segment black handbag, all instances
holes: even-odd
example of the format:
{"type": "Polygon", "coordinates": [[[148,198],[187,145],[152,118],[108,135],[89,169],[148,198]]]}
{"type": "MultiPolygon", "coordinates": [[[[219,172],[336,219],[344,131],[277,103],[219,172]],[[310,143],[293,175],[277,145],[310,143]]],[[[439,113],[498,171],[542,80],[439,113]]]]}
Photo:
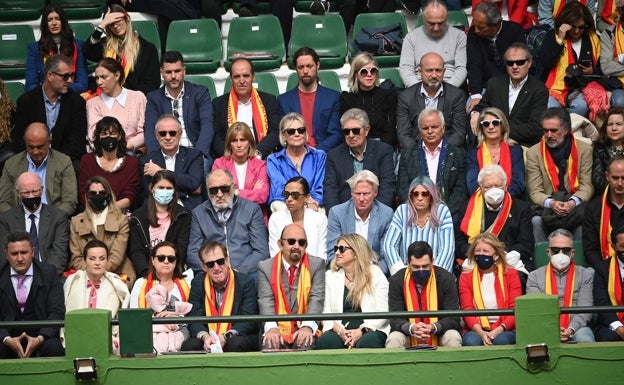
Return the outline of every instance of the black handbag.
{"type": "Polygon", "coordinates": [[[356,52],[366,51],[376,55],[393,55],[400,54],[403,40],[401,24],[397,22],[396,24],[374,28],[363,27],[357,34],[353,42],[354,47],[356,52]]]}

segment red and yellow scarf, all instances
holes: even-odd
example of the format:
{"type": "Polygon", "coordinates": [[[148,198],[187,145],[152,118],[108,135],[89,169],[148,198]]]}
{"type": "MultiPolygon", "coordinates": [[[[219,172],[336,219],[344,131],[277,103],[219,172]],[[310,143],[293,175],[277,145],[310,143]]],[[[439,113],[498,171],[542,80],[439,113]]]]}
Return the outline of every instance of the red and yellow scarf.
{"type": "MultiPolygon", "coordinates": [[[[214,316],[230,316],[232,313],[235,291],[235,277],[233,269],[229,268],[229,275],[222,301],[222,303],[219,310],[217,310],[215,289],[208,274],[205,274],[204,284],[205,298],[205,312],[207,317],[214,316]]],[[[223,334],[231,329],[231,323],[223,322],[217,323],[208,323],[208,329],[215,331],[217,335],[223,334]]]]}
{"type": "MultiPolygon", "coordinates": [[[[567,162],[567,168],[566,172],[569,184],[569,192],[572,194],[578,190],[579,186],[579,178],[578,174],[579,166],[579,159],[576,141],[572,136],[571,141],[571,148],[570,155],[567,162]]],[[[560,184],[559,177],[559,171],[547,147],[545,138],[542,138],[540,145],[541,149],[542,158],[544,161],[545,170],[552,185],[554,193],[555,192],[559,191],[560,184]]]]}
{"type": "Polygon", "coordinates": [[[617,15],[616,10],[616,1],[614,0],[604,0],[604,4],[600,14],[601,18],[606,22],[611,25],[615,24],[615,20],[617,15]]]}
{"type": "MultiPolygon", "coordinates": [[[[76,73],[77,59],[78,61],[77,54],[78,51],[76,42],[74,40],[73,45],[72,66],[72,71],[74,74],[76,73]]],[[[54,51],[50,50],[48,54],[43,56],[42,59],[44,65],[48,58],[58,53],[54,51]]]]}
{"type": "MultiPolygon", "coordinates": [[[[622,288],[620,271],[617,257],[611,257],[609,264],[608,292],[611,303],[614,306],[623,306],[622,297],[622,288]]],[[[617,319],[624,323],[624,312],[617,312],[617,319]]]]}
{"type": "Polygon", "coordinates": [[[513,201],[511,195],[506,191],[503,199],[502,206],[496,218],[492,224],[488,229],[482,229],[485,208],[483,194],[479,187],[471,197],[467,206],[465,214],[460,225],[460,229],[468,238],[468,242],[472,244],[477,236],[483,232],[489,232],[498,236],[502,230],[509,216],[513,201]]]}
{"type": "MultiPolygon", "coordinates": [[[[255,129],[258,144],[266,135],[268,131],[268,119],[266,111],[257,91],[254,87],[252,87],[251,98],[252,105],[253,129],[255,129]]],[[[232,89],[229,94],[227,115],[228,127],[237,122],[238,100],[237,94],[232,89]]]]}
{"type": "MultiPolygon", "coordinates": [[[[432,265],[430,278],[425,286],[421,289],[420,296],[420,303],[418,300],[418,293],[416,285],[412,277],[411,270],[406,268],[403,287],[405,303],[407,311],[434,311],[438,310],[438,303],[437,286],[434,267],[432,265]]],[[[408,322],[412,323],[423,322],[429,324],[439,321],[437,317],[428,317],[416,319],[415,317],[411,317],[408,322]]],[[[428,344],[438,347],[438,336],[431,334],[428,344]]],[[[414,346],[418,344],[418,340],[414,336],[410,336],[410,346],[414,346]]]]}
{"type": "MultiPolygon", "coordinates": [[[[511,159],[510,148],[508,144],[503,140],[500,145],[500,159],[499,164],[504,170],[507,177],[507,187],[511,186],[512,182],[512,163],[511,159]]],[[[492,164],[491,155],[487,144],[483,143],[477,148],[477,158],[479,169],[480,170],[484,167],[492,164]]]]}
{"type": "MultiPolygon", "coordinates": [[[[559,15],[563,8],[566,4],[566,0],[555,0],[553,4],[553,19],[555,19],[559,15]]],[[[579,2],[586,6],[588,1],[584,0],[579,0],[579,2]]],[[[605,0],[608,1],[610,0],[605,0]]]]}
{"type": "MultiPolygon", "coordinates": [[[[158,280],[154,279],[152,273],[150,272],[147,277],[144,281],[141,287],[139,295],[138,303],[140,308],[148,308],[149,306],[146,297],[147,292],[153,287],[155,283],[158,283],[158,280]]],[[[185,302],[188,301],[190,289],[187,283],[184,279],[175,278],[173,283],[177,286],[182,297],[180,300],[185,302]]]]}
{"type": "MultiPolygon", "coordinates": [[[[576,275],[575,264],[573,260],[572,260],[569,266],[568,273],[567,272],[563,303],[563,307],[572,307],[576,275]]],[[[546,267],[545,284],[545,294],[555,295],[558,296],[558,287],[555,272],[550,262],[546,267]]],[[[560,314],[560,327],[567,328],[570,322],[571,314],[560,314]]]]}
{"type": "MultiPolygon", "coordinates": [[[[499,309],[507,308],[507,296],[503,263],[499,263],[497,266],[497,278],[495,281],[495,285],[497,304],[499,309]]],[[[474,298],[473,301],[475,309],[485,309],[485,307],[481,290],[481,273],[478,268],[474,267],[472,274],[472,285],[474,298]]],[[[487,316],[479,316],[479,322],[483,330],[490,330],[491,328],[490,323],[487,316]]]]}
{"type": "Polygon", "coordinates": [[[601,254],[603,260],[605,260],[612,256],[616,255],[615,251],[612,246],[610,242],[610,236],[612,229],[610,221],[611,212],[611,208],[608,201],[609,192],[609,187],[607,186],[603,194],[602,198],[601,207],[600,225],[599,232],[600,236],[601,254]]]}
{"type": "Polygon", "coordinates": [[[111,58],[118,61],[124,69],[124,82],[122,82],[122,86],[127,78],[132,66],[128,65],[127,59],[126,58],[124,53],[120,56],[114,51],[110,49],[107,49],[105,53],[104,57],[111,58]]]}
{"type": "MultiPolygon", "coordinates": [[[[624,31],[620,22],[616,26],[614,32],[613,48],[614,50],[614,58],[617,62],[618,55],[624,53],[624,31]]],[[[617,78],[621,81],[624,82],[624,75],[617,78]]]]}

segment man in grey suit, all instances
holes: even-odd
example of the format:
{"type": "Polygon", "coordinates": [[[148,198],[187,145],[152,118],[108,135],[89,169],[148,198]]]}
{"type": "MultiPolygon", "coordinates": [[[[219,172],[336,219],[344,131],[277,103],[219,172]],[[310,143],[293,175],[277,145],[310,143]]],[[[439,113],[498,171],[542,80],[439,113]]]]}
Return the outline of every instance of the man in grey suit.
{"type": "MultiPolygon", "coordinates": [[[[317,257],[310,256],[306,253],[307,239],[304,228],[299,225],[291,224],[284,228],[278,242],[280,253],[273,258],[258,263],[258,302],[260,315],[315,314],[322,313],[324,303],[325,281],[325,261],[317,257]],[[288,302],[281,309],[277,300],[282,297],[288,302]],[[299,293],[309,287],[307,298],[299,293]]],[[[279,322],[266,322],[264,326],[264,335],[261,342],[262,349],[277,350],[287,348],[304,349],[311,348],[314,344],[318,325],[313,321],[292,322],[287,320],[279,322]]]]}
{"type": "Polygon", "coordinates": [[[329,211],[327,235],[327,249],[328,263],[332,261],[335,255],[333,248],[336,244],[337,239],[343,234],[357,233],[365,238],[371,247],[377,254],[379,258],[379,266],[385,274],[389,276],[389,269],[381,251],[381,243],[393,216],[393,210],[376,199],[379,191],[379,180],[375,174],[368,170],[362,170],[347,180],[351,193],[351,199],[339,205],[335,206],[329,211]]]}
{"type": "MultiPolygon", "coordinates": [[[[65,212],[41,202],[43,189],[41,181],[37,174],[29,172],[25,172],[18,177],[15,187],[21,199],[21,203],[0,215],[0,250],[5,250],[8,236],[14,230],[28,231],[35,248],[34,258],[38,261],[53,265],[59,275],[65,270],[68,261],[69,223],[65,212]]],[[[0,266],[6,261],[5,253],[0,253],[0,266]]]]}
{"type": "Polygon", "coordinates": [[[51,139],[49,131],[44,123],[34,122],[27,127],[24,136],[24,141],[27,149],[15,155],[6,161],[0,181],[0,213],[8,210],[20,204],[19,194],[14,189],[17,178],[24,172],[29,171],[36,173],[43,182],[42,202],[65,212],[68,217],[74,214],[77,202],[77,185],[76,176],[70,157],[50,147],[51,139]]]}
{"type": "Polygon", "coordinates": [[[467,117],[465,108],[466,98],[465,92],[450,84],[443,81],[445,72],[444,59],[438,54],[430,51],[421,58],[419,66],[419,72],[422,78],[422,82],[417,83],[398,93],[397,101],[397,136],[402,150],[410,149],[415,146],[417,141],[421,138],[418,125],[418,115],[425,109],[436,109],[442,112],[446,123],[446,135],[448,143],[458,147],[464,147],[466,133],[467,117]]]}

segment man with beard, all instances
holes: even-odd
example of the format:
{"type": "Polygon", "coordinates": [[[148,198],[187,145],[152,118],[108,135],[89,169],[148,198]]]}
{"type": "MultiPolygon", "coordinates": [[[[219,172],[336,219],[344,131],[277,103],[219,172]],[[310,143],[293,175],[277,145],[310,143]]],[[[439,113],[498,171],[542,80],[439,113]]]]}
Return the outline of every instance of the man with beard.
{"type": "Polygon", "coordinates": [[[282,115],[292,112],[300,113],[304,118],[306,125],[308,137],[308,145],[327,152],[341,143],[340,108],[340,94],[336,91],[320,85],[317,73],[320,67],[320,57],[312,48],[302,47],[295,52],[293,59],[299,80],[298,86],[278,97],[278,101],[282,115]]]}
{"type": "Polygon", "coordinates": [[[269,257],[268,240],[268,234],[263,215],[259,206],[255,203],[235,195],[235,187],[232,174],[226,170],[218,169],[209,173],[206,181],[209,199],[194,209],[192,215],[187,258],[187,265],[196,272],[202,271],[201,264],[198,253],[201,246],[208,241],[216,241],[225,244],[231,260],[232,267],[238,271],[256,278],[256,270],[258,262],[269,257]]]}
{"type": "Polygon", "coordinates": [[[399,93],[397,99],[397,135],[402,151],[412,148],[421,137],[418,128],[418,116],[425,109],[437,109],[443,113],[446,124],[446,131],[445,135],[448,143],[458,147],[464,147],[465,142],[467,117],[465,108],[466,96],[464,92],[456,87],[444,81],[444,75],[446,71],[443,57],[434,52],[428,52],[420,59],[419,72],[423,80],[415,84],[399,93]]]}

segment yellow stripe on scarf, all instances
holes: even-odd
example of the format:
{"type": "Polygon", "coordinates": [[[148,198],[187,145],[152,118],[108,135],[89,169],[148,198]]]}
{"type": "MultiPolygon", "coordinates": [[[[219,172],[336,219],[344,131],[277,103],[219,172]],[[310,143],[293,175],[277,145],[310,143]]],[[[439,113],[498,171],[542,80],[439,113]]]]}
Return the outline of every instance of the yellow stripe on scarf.
{"type": "MultiPolygon", "coordinates": [[[[219,311],[216,310],[216,298],[213,297],[214,292],[214,288],[208,274],[205,274],[204,284],[205,296],[205,308],[206,316],[228,316],[232,315],[232,311],[235,292],[235,276],[232,268],[229,268],[229,275],[227,284],[219,311]]],[[[208,323],[208,329],[215,331],[217,335],[225,334],[231,327],[231,323],[225,322],[221,322],[217,323],[208,323]]]]}
{"type": "MultiPolygon", "coordinates": [[[[481,276],[478,268],[474,267],[472,272],[473,276],[472,282],[473,286],[474,300],[475,308],[480,310],[485,309],[485,307],[481,290],[481,276]]],[[[507,296],[505,290],[504,277],[503,272],[504,268],[502,263],[497,264],[497,273],[498,279],[502,292],[503,299],[506,303],[507,296]]],[[[479,319],[481,326],[483,330],[490,330],[490,323],[487,316],[480,316],[479,319]]]]}

